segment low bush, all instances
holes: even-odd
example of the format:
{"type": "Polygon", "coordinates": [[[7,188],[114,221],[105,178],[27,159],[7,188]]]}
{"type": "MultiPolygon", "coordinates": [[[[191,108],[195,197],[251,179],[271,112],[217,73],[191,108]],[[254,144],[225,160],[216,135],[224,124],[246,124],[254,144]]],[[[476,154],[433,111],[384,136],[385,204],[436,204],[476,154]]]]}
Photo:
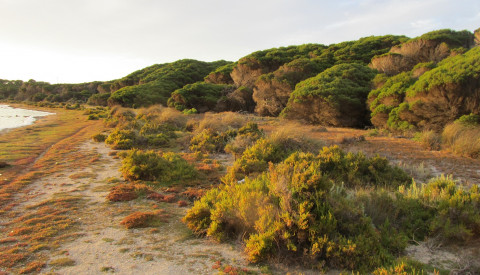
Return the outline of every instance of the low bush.
{"type": "Polygon", "coordinates": [[[111,145],[112,149],[116,149],[125,150],[131,149],[134,145],[137,138],[137,136],[135,132],[131,130],[126,130],[116,129],[106,138],[105,143],[109,145],[111,145]]]}
{"type": "Polygon", "coordinates": [[[224,132],[216,132],[212,129],[208,128],[210,129],[205,129],[193,137],[190,142],[189,150],[196,152],[210,153],[217,152],[223,152],[225,147],[227,143],[237,135],[237,130],[228,130],[224,132]]]}
{"type": "MultiPolygon", "coordinates": [[[[224,178],[224,185],[209,191],[189,210],[183,220],[194,232],[208,235],[220,240],[232,237],[245,236],[245,250],[251,261],[256,262],[273,255],[277,252],[288,252],[294,260],[300,258],[315,265],[323,261],[334,267],[350,269],[368,270],[392,261],[395,255],[405,247],[407,240],[390,236],[392,230],[388,223],[376,229],[372,225],[371,219],[363,214],[362,206],[354,201],[346,187],[377,186],[395,187],[408,181],[408,175],[396,168],[389,166],[386,160],[381,158],[367,158],[361,154],[345,153],[337,147],[325,147],[318,155],[296,152],[277,164],[269,164],[268,171],[253,179],[247,177],[243,183],[238,183],[233,179],[224,178]]],[[[272,149],[267,155],[280,158],[281,154],[272,149]]],[[[257,147],[264,143],[266,139],[260,139],[257,147]]]]}
{"type": "Polygon", "coordinates": [[[144,151],[134,149],[126,153],[122,161],[121,171],[125,179],[130,180],[142,180],[160,182],[164,184],[182,183],[193,180],[197,176],[197,172],[193,166],[191,165],[179,155],[173,152],[161,153],[157,153],[153,151],[144,151]]]}
{"type": "Polygon", "coordinates": [[[117,106],[111,108],[106,120],[106,125],[110,127],[118,127],[125,128],[125,126],[132,122],[135,118],[135,113],[131,110],[127,108],[124,108],[117,106]]]}
{"type": "Polygon", "coordinates": [[[239,180],[247,176],[265,171],[268,167],[268,162],[276,163],[280,162],[293,152],[298,151],[316,152],[320,147],[320,143],[309,140],[302,136],[300,136],[289,131],[278,131],[266,138],[259,138],[252,146],[245,149],[241,156],[237,159],[234,164],[229,170],[227,176],[230,179],[235,179],[239,180]]]}
{"type": "Polygon", "coordinates": [[[174,131],[175,131],[175,127],[171,125],[167,124],[162,124],[152,123],[148,121],[144,123],[139,132],[140,137],[145,138],[146,145],[156,147],[161,147],[165,146],[169,144],[170,140],[176,138],[177,136],[174,131]]]}
{"type": "Polygon", "coordinates": [[[451,241],[457,243],[470,241],[471,239],[480,237],[480,193],[479,186],[475,184],[469,189],[459,187],[455,181],[450,177],[441,176],[432,180],[426,184],[422,184],[419,188],[414,182],[409,188],[403,187],[399,191],[407,198],[416,200],[428,207],[434,209],[434,213],[431,220],[428,225],[431,235],[438,236],[444,241],[451,241]]]}
{"type": "Polygon", "coordinates": [[[420,142],[424,148],[428,149],[429,150],[440,150],[441,148],[441,135],[432,130],[427,130],[429,131],[424,131],[416,134],[414,139],[420,142]]]}
{"type": "Polygon", "coordinates": [[[259,139],[264,136],[263,131],[258,128],[258,124],[252,122],[248,122],[245,126],[239,129],[237,136],[228,143],[225,147],[225,152],[233,154],[236,158],[242,155],[242,154],[247,148],[251,146],[259,139]]]}
{"type": "Polygon", "coordinates": [[[197,110],[209,111],[214,109],[219,99],[226,94],[226,90],[232,86],[221,84],[217,84],[201,82],[186,85],[181,88],[174,91],[171,96],[168,100],[168,106],[176,109],[182,111],[188,109],[194,108],[197,110]]]}
{"type": "Polygon", "coordinates": [[[199,121],[195,128],[195,132],[197,133],[201,132],[206,129],[211,129],[216,132],[224,132],[228,130],[234,129],[238,129],[244,126],[248,121],[247,117],[238,113],[232,112],[223,112],[215,114],[209,113],[204,114],[203,118],[199,121]]]}
{"type": "Polygon", "coordinates": [[[92,137],[93,141],[98,142],[105,142],[105,141],[107,137],[106,135],[102,134],[97,134],[92,137]]]}
{"type": "Polygon", "coordinates": [[[471,114],[469,115],[464,115],[457,119],[455,122],[464,126],[479,126],[480,124],[480,115],[476,114],[471,114]]]}

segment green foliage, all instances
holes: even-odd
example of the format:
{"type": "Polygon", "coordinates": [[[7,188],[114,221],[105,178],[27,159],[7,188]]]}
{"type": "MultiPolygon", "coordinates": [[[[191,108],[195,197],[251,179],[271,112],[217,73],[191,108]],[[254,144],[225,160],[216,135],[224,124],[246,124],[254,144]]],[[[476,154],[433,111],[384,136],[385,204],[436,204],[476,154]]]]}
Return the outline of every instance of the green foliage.
{"type": "Polygon", "coordinates": [[[391,47],[398,45],[407,40],[407,37],[403,36],[385,35],[387,36],[371,36],[362,38],[356,41],[349,41],[331,45],[322,53],[323,55],[332,54],[335,64],[348,63],[353,63],[360,62],[358,63],[368,64],[374,56],[383,54],[388,52],[391,47]]]}
{"type": "Polygon", "coordinates": [[[228,143],[225,147],[225,152],[232,153],[236,158],[241,156],[246,149],[251,146],[259,139],[263,137],[264,135],[263,131],[258,128],[258,124],[252,122],[248,122],[247,125],[239,129],[237,134],[235,138],[228,143]]]}
{"type": "Polygon", "coordinates": [[[154,81],[148,83],[125,87],[118,90],[112,94],[108,100],[108,104],[111,105],[119,104],[126,107],[134,107],[132,108],[147,106],[154,104],[161,104],[166,105],[168,98],[173,91],[179,87],[173,83],[169,82],[154,81]]]}
{"type": "Polygon", "coordinates": [[[290,100],[298,102],[313,97],[320,97],[326,101],[340,108],[343,101],[353,102],[357,105],[363,105],[364,103],[361,99],[365,99],[370,89],[371,81],[375,75],[372,70],[365,66],[357,64],[342,64],[334,66],[315,76],[299,83],[297,85],[294,91],[291,95],[290,100]]]}
{"type": "Polygon", "coordinates": [[[457,119],[455,122],[464,126],[479,126],[480,124],[480,115],[470,113],[472,114],[466,115],[464,115],[457,119]]]}
{"type": "Polygon", "coordinates": [[[259,79],[261,80],[274,81],[274,80],[281,83],[284,82],[288,83],[291,88],[294,89],[297,83],[303,80],[314,76],[328,68],[331,67],[331,64],[324,62],[320,59],[316,58],[308,59],[310,58],[301,57],[283,65],[283,66],[273,73],[266,74],[262,75],[259,79]]]}
{"type": "Polygon", "coordinates": [[[443,87],[453,84],[459,84],[466,83],[471,80],[476,80],[480,79],[480,47],[475,47],[462,55],[458,55],[447,58],[440,62],[437,67],[423,74],[414,85],[411,86],[407,91],[407,97],[413,97],[426,93],[434,88],[443,87]]]}
{"type": "Polygon", "coordinates": [[[9,99],[7,98],[13,99],[23,83],[24,82],[20,80],[12,81],[8,80],[0,79],[0,99],[9,99]]]}
{"type": "Polygon", "coordinates": [[[105,141],[107,137],[106,135],[99,133],[101,134],[97,134],[92,137],[92,139],[96,142],[105,142],[105,141]]]}
{"type": "Polygon", "coordinates": [[[290,95],[286,108],[281,112],[280,116],[296,119],[303,119],[311,123],[321,124],[325,125],[358,127],[363,126],[367,123],[367,113],[366,102],[367,96],[371,88],[371,81],[375,75],[374,71],[366,66],[356,63],[336,65],[324,71],[316,76],[305,80],[297,84],[294,91],[290,95]]]}
{"type": "Polygon", "coordinates": [[[184,87],[176,90],[172,93],[168,101],[169,106],[181,111],[188,109],[194,108],[197,110],[213,110],[217,102],[224,94],[225,89],[231,87],[230,85],[218,84],[207,83],[203,82],[197,82],[197,83],[185,85],[184,87]]]}
{"type": "Polygon", "coordinates": [[[89,120],[97,120],[101,118],[107,118],[108,115],[107,110],[102,107],[97,107],[93,108],[89,108],[85,110],[84,114],[87,115],[89,120]]]}
{"type": "Polygon", "coordinates": [[[404,111],[408,111],[409,109],[409,104],[405,102],[399,105],[400,106],[391,110],[387,123],[388,128],[392,130],[403,131],[401,132],[413,131],[415,128],[415,126],[404,120],[400,118],[400,113],[404,111]]]}
{"type": "Polygon", "coordinates": [[[252,262],[260,261],[278,253],[286,254],[295,262],[301,260],[315,266],[327,266],[367,272],[376,269],[374,274],[391,274],[392,270],[399,273],[419,271],[426,268],[417,262],[402,260],[395,262],[395,258],[403,253],[409,239],[422,240],[431,236],[440,237],[442,241],[465,242],[480,237],[480,190],[476,184],[469,189],[460,188],[450,177],[440,177],[420,186],[414,183],[407,187],[408,177],[403,171],[388,165],[387,161],[378,157],[368,158],[361,154],[345,153],[337,147],[325,148],[318,155],[296,152],[277,164],[270,163],[268,171],[253,179],[247,177],[241,183],[227,176],[223,179],[224,184],[207,192],[187,213],[183,220],[194,232],[208,235],[220,240],[244,236],[245,250],[252,262]],[[394,188],[400,185],[398,192],[394,188]],[[393,266],[385,268],[380,266],[393,266]]]}
{"type": "Polygon", "coordinates": [[[415,275],[434,274],[438,274],[436,270],[425,265],[417,261],[406,258],[402,258],[397,260],[394,264],[388,267],[382,267],[378,268],[373,271],[373,275],[403,275],[408,274],[415,275]]]}
{"type": "Polygon", "coordinates": [[[193,180],[197,176],[197,172],[193,166],[191,165],[179,155],[173,152],[159,153],[152,151],[143,151],[134,149],[129,151],[128,151],[122,161],[121,171],[125,179],[130,180],[142,180],[159,182],[163,184],[168,184],[181,183],[193,180]]]}
{"type": "Polygon", "coordinates": [[[419,63],[414,66],[412,70],[413,71],[414,71],[421,68],[434,69],[436,67],[436,63],[434,62],[425,62],[423,63],[419,63]]]}
{"type": "Polygon", "coordinates": [[[109,100],[109,104],[121,104],[122,106],[135,107],[148,106],[154,104],[161,104],[166,105],[168,99],[174,91],[188,84],[194,83],[203,80],[205,76],[215,69],[228,63],[227,61],[205,62],[188,59],[185,59],[170,63],[155,65],[133,73],[115,82],[113,86],[120,88],[112,94],[109,100]]]}
{"type": "Polygon", "coordinates": [[[376,109],[381,105],[386,105],[390,107],[397,107],[403,102],[405,95],[406,90],[414,83],[415,83],[415,79],[411,77],[411,72],[403,72],[387,79],[382,87],[371,91],[368,97],[369,100],[373,102],[370,103],[370,109],[374,114],[376,109]]]}
{"type": "Polygon", "coordinates": [[[432,235],[437,235],[448,241],[461,242],[465,242],[480,236],[480,193],[478,185],[474,185],[469,189],[465,189],[461,187],[450,177],[442,176],[431,180],[428,184],[422,184],[419,188],[414,182],[409,188],[401,187],[399,192],[407,198],[417,200],[424,205],[434,209],[434,213],[432,218],[428,224],[427,224],[432,235]]]}
{"type": "Polygon", "coordinates": [[[233,69],[236,64],[236,62],[232,62],[225,65],[219,67],[215,69],[212,73],[219,73],[223,75],[227,75],[229,76],[233,70],[233,69]]]}
{"type": "Polygon", "coordinates": [[[215,131],[211,128],[207,128],[200,132],[191,139],[189,148],[191,151],[198,152],[210,153],[217,152],[223,152],[225,147],[227,143],[237,135],[237,130],[229,130],[222,132],[215,131]]]}
{"type": "Polygon", "coordinates": [[[197,114],[199,112],[194,108],[190,108],[192,109],[185,109],[181,112],[184,114],[187,115],[193,114],[197,114]]]}
{"type": "Polygon", "coordinates": [[[108,99],[110,96],[110,94],[108,93],[100,93],[98,94],[94,94],[88,98],[87,104],[91,105],[102,106],[107,106],[108,104],[108,99]]]}
{"type": "Polygon", "coordinates": [[[84,103],[94,94],[98,93],[97,89],[101,84],[101,82],[95,82],[75,84],[51,84],[47,82],[43,82],[32,80],[25,82],[18,80],[16,81],[0,80],[0,98],[9,99],[14,99],[20,101],[28,101],[39,102],[43,101],[54,102],[63,102],[84,103]]]}
{"type": "Polygon", "coordinates": [[[137,138],[137,136],[135,132],[131,130],[126,130],[116,129],[106,138],[105,143],[109,145],[114,149],[126,150],[131,149],[134,145],[137,138]]]}
{"type": "Polygon", "coordinates": [[[238,63],[253,66],[259,66],[267,68],[270,72],[276,69],[280,66],[301,57],[307,57],[313,52],[321,50],[327,47],[323,45],[317,44],[304,44],[306,45],[284,47],[268,49],[269,50],[258,51],[244,57],[239,60],[238,63]]]}
{"type": "Polygon", "coordinates": [[[268,137],[260,137],[264,134],[257,131],[253,123],[251,126],[246,126],[242,131],[241,137],[250,137],[256,140],[250,147],[244,146],[247,148],[243,150],[240,156],[236,155],[237,158],[233,166],[229,168],[228,172],[225,178],[227,180],[239,180],[247,176],[253,176],[264,171],[268,166],[268,162],[277,163],[282,161],[292,153],[298,151],[312,152],[316,151],[321,147],[319,144],[312,141],[288,132],[280,132],[274,133],[268,137]]]}
{"type": "Polygon", "coordinates": [[[472,44],[473,40],[473,34],[469,31],[465,30],[461,31],[456,31],[448,29],[444,29],[440,30],[429,32],[418,37],[410,40],[410,41],[421,40],[433,40],[439,42],[444,42],[448,44],[450,48],[467,47],[472,44]]]}
{"type": "MultiPolygon", "coordinates": [[[[384,159],[377,158],[369,159],[360,154],[346,154],[337,147],[325,148],[317,155],[295,152],[282,162],[269,165],[269,171],[253,179],[246,178],[244,183],[238,183],[227,178],[224,179],[225,184],[210,191],[193,205],[183,220],[193,231],[215,237],[220,240],[241,235],[245,236],[245,248],[250,260],[254,262],[264,259],[276,252],[287,252],[296,257],[315,262],[326,261],[329,265],[342,268],[366,270],[390,262],[393,258],[392,254],[405,248],[405,239],[386,238],[382,241],[382,235],[392,231],[387,223],[379,232],[374,229],[369,218],[364,216],[360,205],[348,197],[342,183],[348,186],[383,185],[387,182],[398,185],[408,179],[405,174],[389,166],[384,159]],[[345,169],[351,169],[347,174],[345,169]]],[[[261,139],[259,145],[266,141],[261,139]]]]}
{"type": "Polygon", "coordinates": [[[233,166],[229,170],[229,175],[236,179],[240,179],[250,174],[263,172],[268,166],[269,162],[277,163],[281,161],[287,157],[292,151],[287,150],[283,147],[281,143],[275,142],[269,139],[261,138],[252,146],[247,148],[242,154],[240,158],[236,160],[233,166]]]}

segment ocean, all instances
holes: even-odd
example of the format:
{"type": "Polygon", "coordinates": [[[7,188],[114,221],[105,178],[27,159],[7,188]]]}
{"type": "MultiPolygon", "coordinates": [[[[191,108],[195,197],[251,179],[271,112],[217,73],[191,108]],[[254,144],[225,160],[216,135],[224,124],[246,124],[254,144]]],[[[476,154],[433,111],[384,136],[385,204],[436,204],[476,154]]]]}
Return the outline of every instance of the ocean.
{"type": "Polygon", "coordinates": [[[21,127],[33,124],[37,117],[41,117],[54,114],[54,113],[32,110],[17,108],[12,107],[7,105],[0,105],[0,131],[13,128],[21,127]]]}

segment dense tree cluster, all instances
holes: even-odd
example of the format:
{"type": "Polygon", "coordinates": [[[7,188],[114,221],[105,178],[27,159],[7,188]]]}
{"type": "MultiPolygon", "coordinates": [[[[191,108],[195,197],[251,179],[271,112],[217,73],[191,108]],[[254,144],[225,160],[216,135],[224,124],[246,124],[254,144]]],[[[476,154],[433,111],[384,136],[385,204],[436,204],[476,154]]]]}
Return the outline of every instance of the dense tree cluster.
{"type": "Polygon", "coordinates": [[[0,80],[0,99],[20,101],[86,103],[94,105],[118,105],[137,108],[157,104],[167,105],[181,110],[210,111],[246,111],[268,116],[277,116],[281,114],[288,118],[305,120],[325,125],[361,127],[370,125],[395,131],[436,129],[464,115],[471,113],[478,114],[480,102],[479,89],[479,70],[478,29],[475,33],[445,29],[430,32],[415,38],[390,35],[365,37],[358,40],[329,45],[309,44],[268,49],[254,52],[234,62],[222,61],[208,62],[186,59],[170,63],[158,64],[139,70],[117,80],[76,84],[52,84],[31,80],[27,82],[0,80]],[[325,110],[330,110],[333,114],[327,115],[325,110]]]}

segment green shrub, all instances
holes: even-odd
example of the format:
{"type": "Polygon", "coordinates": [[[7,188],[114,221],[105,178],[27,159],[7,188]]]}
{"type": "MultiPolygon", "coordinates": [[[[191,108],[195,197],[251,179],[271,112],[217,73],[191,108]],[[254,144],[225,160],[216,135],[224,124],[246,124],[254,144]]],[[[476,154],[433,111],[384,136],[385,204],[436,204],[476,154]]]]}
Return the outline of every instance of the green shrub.
{"type": "Polygon", "coordinates": [[[106,140],[107,136],[103,134],[99,133],[101,134],[97,134],[92,137],[92,139],[96,142],[104,142],[106,140]]]}
{"type": "Polygon", "coordinates": [[[422,131],[421,133],[417,133],[415,137],[415,140],[419,141],[422,145],[425,148],[431,150],[440,150],[441,146],[441,135],[432,130],[427,130],[429,131],[422,131]]]}
{"type": "Polygon", "coordinates": [[[421,39],[422,40],[434,40],[438,42],[444,42],[448,44],[452,48],[462,47],[466,47],[470,46],[473,40],[473,34],[469,31],[465,30],[461,31],[456,31],[448,29],[442,29],[440,30],[432,31],[410,40],[412,41],[421,39]]]}
{"type": "Polygon", "coordinates": [[[112,127],[117,127],[126,128],[126,126],[132,123],[135,119],[135,113],[131,110],[117,106],[112,108],[111,109],[107,117],[106,122],[107,126],[112,127]]]}
{"type": "MultiPolygon", "coordinates": [[[[256,139],[256,142],[252,145],[244,150],[240,156],[238,156],[233,166],[229,168],[227,175],[230,179],[235,179],[239,180],[247,176],[259,173],[266,170],[269,162],[277,163],[282,161],[292,153],[296,151],[314,152],[321,148],[320,143],[307,139],[297,132],[295,133],[290,129],[285,129],[273,133],[268,137],[256,139]]],[[[250,137],[256,137],[259,133],[254,130],[250,133],[250,137]]]]}
{"type": "Polygon", "coordinates": [[[198,152],[210,153],[217,152],[223,152],[227,143],[237,135],[237,130],[228,130],[224,132],[216,132],[209,128],[205,129],[196,135],[191,139],[189,148],[191,151],[198,152]]]}
{"type": "Polygon", "coordinates": [[[353,127],[364,126],[366,123],[365,118],[367,115],[366,104],[367,96],[371,89],[371,82],[375,75],[374,71],[366,66],[355,63],[350,64],[340,64],[327,69],[316,76],[312,77],[300,82],[295,86],[295,90],[291,93],[286,108],[282,111],[281,116],[297,119],[303,119],[309,122],[319,124],[336,126],[353,127]]]}
{"type": "Polygon", "coordinates": [[[399,107],[397,107],[391,110],[387,121],[387,126],[390,130],[404,132],[410,132],[416,130],[415,126],[411,124],[407,121],[403,120],[400,115],[401,113],[409,110],[409,104],[405,102],[399,105],[399,107]]]}
{"type": "Polygon", "coordinates": [[[121,170],[125,179],[130,180],[142,180],[159,182],[163,184],[183,183],[195,179],[197,172],[193,166],[191,165],[179,155],[172,152],[162,153],[157,153],[153,151],[143,151],[134,149],[127,152],[122,161],[121,170]]]}
{"type": "Polygon", "coordinates": [[[428,94],[429,91],[437,88],[449,90],[448,89],[447,85],[467,83],[470,81],[477,81],[480,76],[480,68],[478,65],[478,58],[480,54],[480,48],[474,48],[463,54],[453,56],[445,59],[440,62],[437,67],[425,73],[406,91],[407,97],[415,97],[424,94],[428,94]]]}
{"type": "Polygon", "coordinates": [[[250,121],[247,125],[239,129],[237,136],[228,143],[225,147],[225,152],[234,154],[235,158],[240,157],[247,148],[251,146],[259,139],[264,136],[263,131],[258,128],[258,124],[251,122],[250,121]]]}
{"type": "Polygon", "coordinates": [[[399,192],[407,198],[414,199],[435,210],[433,217],[428,224],[431,235],[440,236],[444,241],[465,242],[480,236],[480,193],[478,185],[474,185],[469,189],[460,188],[455,181],[450,177],[441,176],[432,180],[426,184],[422,184],[419,188],[414,182],[409,188],[401,187],[399,192]]]}
{"type": "Polygon", "coordinates": [[[147,145],[156,147],[160,147],[168,145],[170,141],[170,137],[165,134],[162,133],[158,134],[154,134],[144,135],[144,136],[147,140],[147,145]]]}
{"type": "Polygon", "coordinates": [[[128,107],[136,107],[149,106],[155,104],[159,104],[166,105],[168,99],[174,91],[181,88],[186,85],[200,81],[212,71],[219,67],[230,63],[225,61],[205,62],[188,59],[183,59],[171,63],[159,64],[142,69],[116,81],[112,85],[116,90],[107,101],[109,105],[119,104],[128,107]]]}
{"type": "Polygon", "coordinates": [[[197,83],[185,85],[185,86],[181,88],[174,91],[168,101],[168,106],[173,107],[178,110],[182,111],[186,109],[193,109],[206,111],[214,109],[216,105],[218,100],[224,95],[224,90],[232,86],[221,84],[216,84],[201,82],[197,82],[197,83]]]}
{"type": "Polygon", "coordinates": [[[479,126],[480,124],[480,115],[470,113],[472,114],[466,115],[464,115],[457,119],[455,122],[456,123],[462,124],[464,126],[479,126]]]}
{"type": "Polygon", "coordinates": [[[254,145],[246,149],[242,154],[240,158],[236,160],[234,164],[229,170],[229,175],[234,178],[238,180],[244,178],[244,177],[253,173],[259,173],[265,171],[268,167],[269,162],[277,163],[283,160],[288,156],[289,152],[285,151],[281,144],[275,143],[267,139],[263,138],[257,141],[254,145]]]}
{"type": "Polygon", "coordinates": [[[91,105],[102,106],[106,106],[108,105],[108,101],[107,101],[110,96],[110,93],[100,93],[98,94],[94,94],[88,98],[87,104],[91,105]]]}
{"type": "Polygon", "coordinates": [[[109,145],[114,149],[118,149],[123,150],[131,149],[134,145],[137,138],[137,136],[135,132],[130,130],[123,130],[117,129],[114,131],[106,138],[105,143],[109,145]]]}
{"type": "Polygon", "coordinates": [[[182,111],[183,113],[183,114],[187,115],[196,114],[198,113],[197,109],[193,108],[189,109],[186,109],[182,111]]]}
{"type": "MultiPolygon", "coordinates": [[[[371,219],[363,214],[362,205],[356,202],[343,186],[382,186],[388,183],[394,186],[408,181],[408,177],[402,172],[388,165],[385,159],[375,158],[369,159],[360,154],[348,154],[335,147],[322,149],[318,155],[297,152],[275,165],[270,163],[267,171],[254,179],[246,178],[241,184],[227,177],[223,179],[225,184],[206,193],[188,212],[183,221],[195,232],[205,234],[221,240],[245,235],[245,250],[249,257],[250,261],[257,262],[278,252],[290,254],[294,259],[299,258],[317,265],[323,260],[330,266],[349,269],[367,270],[393,261],[394,255],[406,247],[406,239],[392,234],[392,227],[386,222],[377,231],[372,225],[371,219]]],[[[260,139],[254,151],[262,158],[281,159],[280,151],[276,156],[274,148],[268,146],[265,139],[260,139]]]]}

